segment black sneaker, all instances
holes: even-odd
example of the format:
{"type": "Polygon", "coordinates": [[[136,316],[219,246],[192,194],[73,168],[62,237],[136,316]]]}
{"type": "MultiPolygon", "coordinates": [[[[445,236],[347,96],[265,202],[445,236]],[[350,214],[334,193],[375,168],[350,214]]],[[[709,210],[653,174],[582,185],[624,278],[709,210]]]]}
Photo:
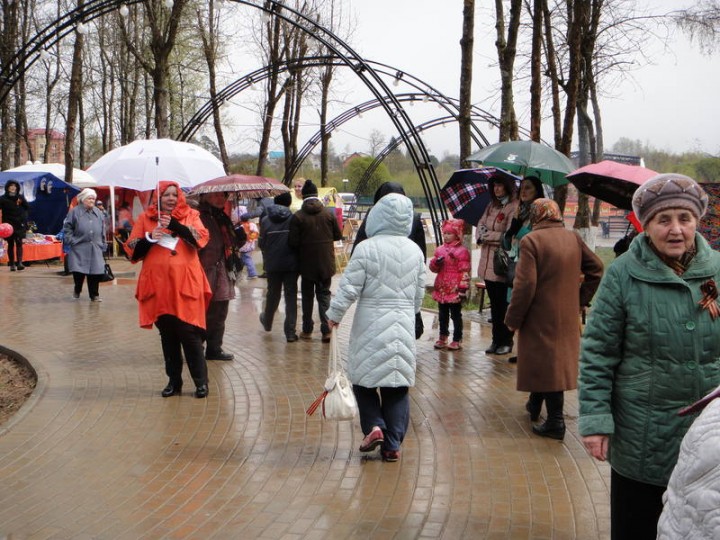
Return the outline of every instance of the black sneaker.
{"type": "Polygon", "coordinates": [[[270,332],[272,328],[271,325],[267,325],[265,321],[266,321],[264,312],[259,315],[259,319],[263,327],[266,332],[270,332]]]}

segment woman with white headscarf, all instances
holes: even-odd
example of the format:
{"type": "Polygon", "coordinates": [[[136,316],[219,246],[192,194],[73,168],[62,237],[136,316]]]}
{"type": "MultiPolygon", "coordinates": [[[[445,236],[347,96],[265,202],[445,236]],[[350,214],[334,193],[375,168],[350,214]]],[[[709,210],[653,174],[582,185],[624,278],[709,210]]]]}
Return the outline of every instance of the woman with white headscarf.
{"type": "Polygon", "coordinates": [[[99,284],[104,271],[104,254],[107,249],[104,214],[95,205],[97,194],[93,189],[85,188],[77,195],[78,205],[71,210],[66,217],[63,230],[64,234],[64,243],[69,249],[68,256],[68,269],[73,274],[74,282],[73,299],[79,299],[87,275],[88,291],[91,301],[96,302],[102,301],[99,295],[99,284]]]}

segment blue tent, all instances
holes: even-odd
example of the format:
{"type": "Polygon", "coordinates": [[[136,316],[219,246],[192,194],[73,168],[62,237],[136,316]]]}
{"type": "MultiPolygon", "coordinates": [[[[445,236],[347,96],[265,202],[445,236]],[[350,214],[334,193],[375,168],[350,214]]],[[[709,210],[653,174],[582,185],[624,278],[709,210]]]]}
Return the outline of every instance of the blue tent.
{"type": "Polygon", "coordinates": [[[38,232],[42,234],[57,234],[62,228],[63,220],[67,214],[70,202],[81,190],[77,187],[67,183],[48,172],[6,172],[0,172],[0,194],[3,194],[5,185],[8,180],[16,180],[21,186],[21,191],[28,201],[30,207],[29,220],[35,222],[38,232]]]}

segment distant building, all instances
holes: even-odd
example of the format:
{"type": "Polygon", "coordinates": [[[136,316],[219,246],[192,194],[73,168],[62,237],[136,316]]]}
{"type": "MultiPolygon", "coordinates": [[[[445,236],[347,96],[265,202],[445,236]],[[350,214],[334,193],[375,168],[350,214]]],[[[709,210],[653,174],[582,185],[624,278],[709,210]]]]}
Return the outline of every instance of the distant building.
{"type": "Polygon", "coordinates": [[[28,144],[21,143],[20,150],[20,159],[16,166],[25,165],[31,158],[31,153],[33,161],[44,161],[48,163],[64,163],[65,137],[64,133],[54,130],[49,130],[49,140],[46,139],[46,129],[29,129],[27,137],[28,144]],[[49,146],[49,153],[46,161],[44,157],[46,146],[49,146]],[[32,151],[28,151],[28,145],[32,151]]]}
{"type": "Polygon", "coordinates": [[[352,154],[341,156],[343,167],[347,166],[349,162],[356,158],[361,157],[368,157],[368,154],[363,153],[359,152],[353,152],[352,154]]]}

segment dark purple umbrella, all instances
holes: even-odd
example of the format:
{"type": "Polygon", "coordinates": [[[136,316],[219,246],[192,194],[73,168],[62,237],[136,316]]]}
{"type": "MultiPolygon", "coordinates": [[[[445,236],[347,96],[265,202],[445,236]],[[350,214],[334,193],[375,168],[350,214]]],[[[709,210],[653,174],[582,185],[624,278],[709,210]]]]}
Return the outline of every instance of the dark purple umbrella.
{"type": "Polygon", "coordinates": [[[518,188],[521,178],[505,170],[493,167],[474,168],[455,171],[441,190],[441,198],[454,218],[461,219],[471,225],[476,225],[491,200],[489,182],[494,179],[512,179],[518,188]]]}

